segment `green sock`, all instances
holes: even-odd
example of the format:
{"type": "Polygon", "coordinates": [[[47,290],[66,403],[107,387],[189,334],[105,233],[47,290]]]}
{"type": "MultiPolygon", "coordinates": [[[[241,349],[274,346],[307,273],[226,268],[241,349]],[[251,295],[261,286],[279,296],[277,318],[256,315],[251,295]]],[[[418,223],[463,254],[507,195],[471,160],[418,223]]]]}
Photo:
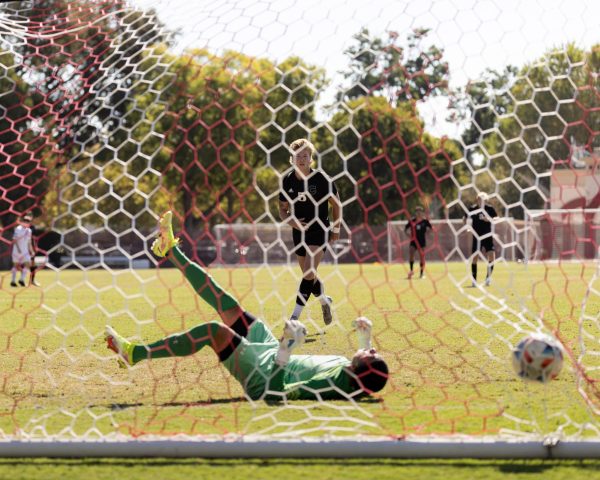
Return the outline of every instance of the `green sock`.
{"type": "Polygon", "coordinates": [[[209,322],[195,327],[183,333],[172,335],[148,345],[134,345],[132,357],[134,363],[148,359],[165,358],[179,356],[186,356],[191,355],[199,351],[205,346],[212,344],[218,330],[222,326],[217,322],[209,322]]]}
{"type": "Polygon", "coordinates": [[[218,312],[225,311],[235,307],[240,307],[235,298],[223,290],[219,284],[201,267],[188,259],[178,246],[171,249],[171,259],[184,273],[187,279],[201,297],[218,312]]]}

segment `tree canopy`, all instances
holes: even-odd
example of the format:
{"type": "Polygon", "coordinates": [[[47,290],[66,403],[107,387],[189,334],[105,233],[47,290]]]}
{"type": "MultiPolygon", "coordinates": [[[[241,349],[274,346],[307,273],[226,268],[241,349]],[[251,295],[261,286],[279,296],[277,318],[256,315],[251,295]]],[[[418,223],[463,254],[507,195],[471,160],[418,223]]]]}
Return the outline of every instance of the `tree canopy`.
{"type": "Polygon", "coordinates": [[[600,68],[600,44],[586,51],[570,43],[564,47],[553,49],[534,61],[520,67],[508,66],[501,72],[489,71],[479,80],[469,83],[462,91],[462,112],[468,117],[469,125],[462,135],[465,157],[477,172],[473,176],[474,185],[491,193],[496,193],[499,200],[506,208],[506,214],[522,218],[523,206],[532,209],[545,208],[549,195],[550,175],[553,168],[569,168],[569,159],[574,145],[582,145],[590,152],[600,145],[600,140],[597,134],[597,112],[600,105],[597,74],[600,68]]]}
{"type": "Polygon", "coordinates": [[[173,205],[181,215],[189,238],[217,223],[277,221],[277,197],[280,176],[289,166],[287,145],[299,137],[309,137],[317,147],[320,166],[336,181],[345,209],[344,218],[348,225],[376,224],[407,217],[417,204],[427,206],[434,217],[444,215],[444,206],[455,199],[465,185],[495,193],[512,215],[525,204],[531,209],[544,205],[550,169],[568,156],[571,140],[590,149],[597,144],[598,78],[599,48],[586,52],[572,45],[551,51],[531,64],[489,72],[454,93],[455,110],[467,125],[460,139],[439,138],[428,132],[417,105],[432,96],[449,95],[450,68],[442,50],[428,40],[428,29],[416,29],[403,38],[395,31],[378,38],[363,28],[345,53],[349,61],[333,105],[325,108],[320,94],[331,82],[325,70],[293,55],[279,63],[233,51],[188,50],[177,54],[171,47],[172,36],[153,14],[124,7],[93,12],[106,6],[85,4],[84,10],[66,8],[66,2],[50,2],[35,19],[40,36],[0,53],[0,83],[7,94],[0,96],[2,153],[7,161],[0,167],[3,183],[2,212],[13,214],[38,206],[57,228],[112,228],[115,232],[153,227],[153,213],[173,205]],[[52,42],[43,35],[44,28],[62,15],[65,25],[91,13],[105,15],[88,30],[68,30],[52,42]]]}

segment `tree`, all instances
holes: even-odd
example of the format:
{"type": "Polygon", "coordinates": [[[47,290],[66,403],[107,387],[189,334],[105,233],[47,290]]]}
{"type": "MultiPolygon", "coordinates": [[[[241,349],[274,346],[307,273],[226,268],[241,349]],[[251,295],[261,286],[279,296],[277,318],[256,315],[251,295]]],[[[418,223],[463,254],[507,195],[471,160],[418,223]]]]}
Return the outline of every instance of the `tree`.
{"type": "Polygon", "coordinates": [[[434,216],[440,216],[445,203],[454,196],[456,187],[451,178],[451,163],[461,155],[457,144],[451,140],[435,138],[424,131],[424,124],[416,109],[416,103],[429,97],[446,93],[449,69],[443,58],[443,51],[434,45],[425,47],[428,29],[416,29],[408,35],[405,46],[401,45],[397,32],[388,32],[387,38],[371,37],[367,29],[363,29],[352,38],[357,42],[345,52],[349,59],[349,69],[343,73],[347,87],[340,90],[332,119],[318,131],[319,148],[325,152],[323,164],[329,173],[336,175],[342,201],[352,200],[351,208],[345,208],[344,219],[351,225],[363,224],[381,225],[390,220],[407,217],[417,204],[429,206],[434,216]],[[345,159],[340,163],[338,154],[340,150],[345,159]]]}
{"type": "Polygon", "coordinates": [[[425,48],[424,44],[430,29],[415,29],[408,35],[406,48],[399,44],[399,36],[397,32],[388,32],[387,38],[371,37],[368,29],[364,28],[352,38],[357,42],[345,52],[350,61],[348,70],[342,73],[349,86],[338,93],[338,100],[350,100],[369,95],[384,95],[392,105],[401,102],[423,100],[430,96],[447,93],[449,66],[443,59],[443,51],[434,45],[425,48]]]}
{"type": "Polygon", "coordinates": [[[275,199],[278,188],[277,172],[287,168],[289,153],[285,144],[288,137],[304,136],[314,122],[315,96],[324,81],[323,71],[308,65],[298,58],[290,58],[277,65],[265,59],[249,57],[237,52],[225,52],[221,57],[206,50],[193,50],[179,56],[170,53],[163,47],[157,47],[147,55],[141,66],[149,85],[141,85],[135,92],[136,104],[142,108],[138,126],[129,133],[132,145],[142,144],[153,156],[153,169],[162,173],[162,184],[179,211],[183,212],[185,230],[191,235],[206,224],[274,220],[269,214],[269,199],[275,199]]]}
{"type": "Polygon", "coordinates": [[[47,171],[36,154],[45,146],[36,138],[35,130],[31,128],[32,116],[36,106],[41,100],[41,96],[30,92],[30,87],[18,73],[18,64],[13,53],[6,51],[0,51],[0,109],[0,175],[0,224],[6,227],[14,223],[18,215],[33,208],[42,196],[44,189],[44,181],[47,171]]]}
{"type": "Polygon", "coordinates": [[[524,207],[532,209],[545,207],[549,192],[549,171],[569,163],[572,139],[579,145],[583,145],[590,151],[600,144],[595,125],[600,99],[598,95],[597,74],[600,68],[599,45],[593,46],[588,53],[571,44],[551,50],[535,61],[519,68],[507,67],[503,73],[491,72],[465,89],[464,110],[471,123],[463,135],[463,144],[469,153],[468,158],[477,168],[488,167],[489,172],[480,171],[473,183],[485,182],[494,184],[501,200],[507,207],[507,214],[522,218],[524,207]],[[478,158],[473,152],[480,153],[478,158]]]}
{"type": "MultiPolygon", "coordinates": [[[[20,212],[36,207],[38,215],[42,210],[47,218],[57,219],[59,213],[67,211],[65,205],[60,205],[60,196],[49,190],[68,186],[69,174],[60,168],[64,164],[87,160],[93,152],[96,162],[107,162],[114,158],[116,148],[126,140],[127,132],[119,129],[127,125],[127,115],[132,111],[129,91],[140,80],[135,63],[140,60],[146,43],[164,41],[166,37],[160,22],[149,13],[129,9],[121,2],[106,4],[66,1],[38,1],[33,8],[21,10],[20,15],[28,17],[28,33],[22,37],[8,36],[4,39],[11,51],[2,56],[2,82],[6,83],[0,104],[5,109],[0,120],[3,124],[3,188],[11,190],[2,198],[11,200],[3,212],[20,212]]],[[[80,204],[87,204],[83,196],[80,204]]],[[[75,200],[67,195],[66,200],[75,200]]]]}
{"type": "Polygon", "coordinates": [[[25,42],[16,42],[12,49],[24,59],[19,70],[31,80],[32,88],[43,96],[43,102],[37,106],[37,116],[43,120],[41,135],[47,139],[52,138],[58,145],[62,157],[58,162],[75,161],[91,147],[98,143],[104,143],[107,137],[118,133],[119,124],[123,122],[131,100],[127,96],[131,88],[140,78],[135,66],[141,61],[145,45],[169,41],[163,25],[153,13],[134,10],[127,7],[122,0],[106,3],[94,3],[82,1],[70,2],[63,0],[41,0],[31,9],[22,12],[30,17],[29,30],[36,35],[28,35],[25,42]],[[87,28],[79,28],[82,23],[87,28]]]}
{"type": "Polygon", "coordinates": [[[486,137],[493,133],[498,124],[498,118],[508,112],[511,103],[511,99],[508,93],[509,88],[517,74],[517,68],[513,66],[508,66],[501,72],[488,69],[481,78],[452,93],[451,100],[452,115],[450,119],[457,122],[467,122],[467,127],[461,136],[466,158],[472,163],[477,163],[483,154],[480,147],[486,137]]]}
{"type": "Polygon", "coordinates": [[[383,97],[364,97],[348,102],[346,107],[335,114],[326,129],[322,129],[318,144],[320,150],[324,151],[323,164],[326,171],[335,177],[342,201],[352,207],[344,209],[344,220],[351,225],[365,224],[381,225],[390,220],[403,218],[419,204],[434,207],[433,216],[441,216],[443,205],[456,197],[456,185],[451,178],[450,167],[452,161],[460,158],[461,152],[456,142],[446,139],[438,139],[424,132],[424,124],[409,103],[402,103],[395,108],[383,97]],[[339,150],[346,157],[341,163],[338,155],[339,150]],[[336,149],[331,149],[335,139],[336,149]]]}

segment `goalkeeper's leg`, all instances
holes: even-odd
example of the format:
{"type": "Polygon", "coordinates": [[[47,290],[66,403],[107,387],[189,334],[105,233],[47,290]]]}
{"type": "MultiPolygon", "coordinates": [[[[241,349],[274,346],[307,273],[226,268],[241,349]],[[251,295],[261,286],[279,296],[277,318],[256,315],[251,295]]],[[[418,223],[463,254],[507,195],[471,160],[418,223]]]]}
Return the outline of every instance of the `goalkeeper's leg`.
{"type": "Polygon", "coordinates": [[[194,289],[219,315],[222,321],[240,335],[246,336],[248,329],[255,319],[252,315],[245,312],[234,297],[223,289],[202,267],[188,258],[178,246],[179,240],[174,237],[172,229],[172,212],[166,212],[161,218],[159,224],[159,236],[152,246],[152,250],[157,256],[168,257],[183,273],[194,289]]]}
{"type": "Polygon", "coordinates": [[[131,343],[120,335],[111,327],[107,325],[105,336],[108,348],[119,354],[121,364],[133,365],[143,360],[176,357],[193,355],[206,346],[213,349],[221,361],[226,360],[243,339],[230,328],[217,322],[209,322],[197,326],[185,332],[169,336],[147,345],[131,343]]]}
{"type": "MultiPolygon", "coordinates": [[[[225,312],[233,313],[236,318],[244,311],[235,298],[227,292],[214,280],[210,274],[199,265],[188,258],[177,245],[169,251],[168,257],[182,272],[197,293],[219,314],[226,324],[228,323],[224,317],[225,312]]],[[[225,317],[230,317],[228,313],[225,317]]]]}

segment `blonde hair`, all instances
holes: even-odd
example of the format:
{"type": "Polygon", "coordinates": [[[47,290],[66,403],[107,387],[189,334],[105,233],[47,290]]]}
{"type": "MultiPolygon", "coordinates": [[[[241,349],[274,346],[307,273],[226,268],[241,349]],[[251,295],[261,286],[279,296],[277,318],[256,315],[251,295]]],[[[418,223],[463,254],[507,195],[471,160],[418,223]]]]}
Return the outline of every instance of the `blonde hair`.
{"type": "Polygon", "coordinates": [[[316,152],[316,148],[315,148],[314,144],[307,139],[303,138],[296,140],[290,144],[289,149],[292,155],[290,157],[290,163],[293,163],[293,154],[305,148],[309,148],[311,157],[311,161],[315,159],[313,157],[316,152]]]}

